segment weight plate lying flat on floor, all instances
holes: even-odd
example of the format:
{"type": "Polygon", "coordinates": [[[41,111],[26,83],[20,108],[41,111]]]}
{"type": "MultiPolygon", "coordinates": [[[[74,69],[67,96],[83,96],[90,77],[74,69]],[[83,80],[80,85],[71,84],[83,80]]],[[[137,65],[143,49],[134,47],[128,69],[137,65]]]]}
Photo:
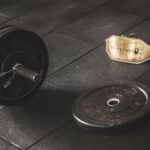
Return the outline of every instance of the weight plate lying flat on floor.
{"type": "MultiPolygon", "coordinates": [[[[11,83],[10,85],[5,87],[1,86],[0,89],[0,104],[5,105],[16,105],[28,100],[39,88],[43,82],[45,78],[47,72],[48,66],[48,55],[47,50],[44,43],[40,37],[34,33],[30,31],[25,30],[12,26],[7,26],[0,29],[0,69],[0,73],[7,72],[13,68],[17,63],[21,64],[25,67],[38,73],[41,75],[41,80],[37,83],[35,83],[23,77],[16,74],[14,77],[10,74],[10,76],[6,81],[7,84],[7,80],[12,78],[11,83]]],[[[0,82],[5,82],[3,78],[0,82]]]]}
{"type": "Polygon", "coordinates": [[[139,120],[147,114],[150,110],[150,89],[144,85],[143,85],[139,83],[127,81],[117,81],[115,82],[111,82],[108,84],[102,87],[86,93],[80,96],[76,101],[73,106],[73,115],[78,125],[86,129],[92,129],[99,130],[97,129],[109,130],[114,129],[119,127],[123,127],[127,125],[131,124],[136,121],[139,120]]]}

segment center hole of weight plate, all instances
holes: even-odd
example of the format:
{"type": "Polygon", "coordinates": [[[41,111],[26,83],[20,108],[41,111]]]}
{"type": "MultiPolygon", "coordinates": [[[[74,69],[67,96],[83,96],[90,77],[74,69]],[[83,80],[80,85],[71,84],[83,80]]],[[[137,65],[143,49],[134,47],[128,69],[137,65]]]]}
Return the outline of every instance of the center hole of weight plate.
{"type": "Polygon", "coordinates": [[[119,104],[120,102],[121,101],[117,98],[112,98],[108,100],[107,103],[108,106],[115,106],[119,104]]]}

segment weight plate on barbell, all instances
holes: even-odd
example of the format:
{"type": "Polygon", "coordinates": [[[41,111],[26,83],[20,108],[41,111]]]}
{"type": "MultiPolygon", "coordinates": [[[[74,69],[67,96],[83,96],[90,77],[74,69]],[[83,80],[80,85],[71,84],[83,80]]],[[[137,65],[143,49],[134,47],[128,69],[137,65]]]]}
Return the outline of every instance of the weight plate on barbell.
{"type": "Polygon", "coordinates": [[[29,100],[32,95],[37,91],[43,82],[45,78],[48,68],[48,55],[46,47],[44,43],[40,37],[36,34],[30,31],[25,30],[12,26],[7,26],[0,29],[0,71],[1,73],[6,72],[12,69],[13,66],[17,63],[19,63],[23,65],[27,68],[32,70],[42,75],[42,78],[40,82],[36,83],[34,83],[18,75],[14,75],[16,76],[12,79],[10,86],[4,88],[0,87],[0,104],[5,105],[13,105],[20,104],[25,101],[29,100]]]}
{"type": "Polygon", "coordinates": [[[73,116],[78,125],[83,128],[88,130],[93,129],[97,131],[98,130],[109,131],[123,127],[130,125],[136,121],[138,121],[146,116],[150,110],[150,89],[144,85],[139,83],[127,81],[117,81],[115,82],[111,82],[102,87],[99,88],[86,93],[80,96],[74,103],[72,113],[73,111],[73,116]]]}

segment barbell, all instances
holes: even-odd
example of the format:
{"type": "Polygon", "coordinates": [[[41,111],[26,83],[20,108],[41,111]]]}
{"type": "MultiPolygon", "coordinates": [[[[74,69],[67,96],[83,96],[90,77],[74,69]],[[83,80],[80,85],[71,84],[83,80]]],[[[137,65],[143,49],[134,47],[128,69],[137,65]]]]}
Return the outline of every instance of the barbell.
{"type": "Polygon", "coordinates": [[[36,34],[31,31],[26,30],[15,27],[15,26],[8,25],[1,28],[0,29],[0,104],[9,106],[16,105],[20,104],[31,99],[31,97],[35,94],[42,84],[46,76],[46,75],[48,68],[48,54],[47,49],[42,39],[36,34]]]}

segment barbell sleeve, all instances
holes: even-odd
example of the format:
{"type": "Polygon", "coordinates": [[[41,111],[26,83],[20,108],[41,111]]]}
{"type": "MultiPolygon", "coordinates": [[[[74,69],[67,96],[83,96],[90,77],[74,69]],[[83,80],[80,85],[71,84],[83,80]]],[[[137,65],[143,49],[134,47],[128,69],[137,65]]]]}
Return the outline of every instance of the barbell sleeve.
{"type": "Polygon", "coordinates": [[[13,69],[17,75],[21,75],[20,76],[25,78],[31,81],[36,83],[41,81],[42,77],[41,74],[29,69],[25,67],[21,64],[18,63],[14,65],[13,69]]]}

